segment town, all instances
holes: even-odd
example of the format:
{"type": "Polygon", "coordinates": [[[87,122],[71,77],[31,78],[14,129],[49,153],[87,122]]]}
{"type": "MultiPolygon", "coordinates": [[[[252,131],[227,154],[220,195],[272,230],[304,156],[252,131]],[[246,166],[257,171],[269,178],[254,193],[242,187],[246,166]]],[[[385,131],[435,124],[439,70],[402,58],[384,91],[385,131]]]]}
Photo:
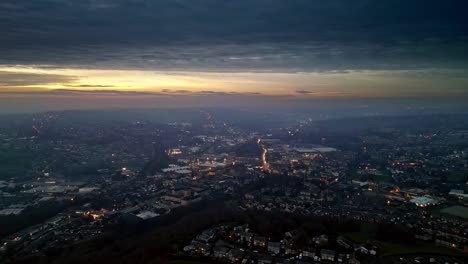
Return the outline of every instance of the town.
{"type": "Polygon", "coordinates": [[[467,221],[468,130],[456,127],[407,126],[409,117],[366,118],[353,120],[321,121],[305,118],[279,126],[257,130],[234,125],[210,110],[201,110],[191,114],[192,121],[153,122],[146,120],[123,121],[110,124],[82,122],[72,113],[52,112],[25,118],[19,127],[3,126],[0,131],[1,150],[6,154],[2,161],[0,188],[1,256],[6,261],[44,255],[57,249],[83,243],[132,226],[146,225],[202,202],[223,201],[237,218],[220,221],[202,229],[190,239],[181,241],[167,257],[238,263],[371,263],[390,260],[399,263],[462,263],[468,248],[467,221]],[[297,219],[272,225],[271,221],[262,223],[253,215],[280,216],[285,219],[297,219]],[[353,121],[359,129],[347,134],[340,125],[349,126],[353,121]],[[392,125],[379,126],[382,120],[392,125]]]}

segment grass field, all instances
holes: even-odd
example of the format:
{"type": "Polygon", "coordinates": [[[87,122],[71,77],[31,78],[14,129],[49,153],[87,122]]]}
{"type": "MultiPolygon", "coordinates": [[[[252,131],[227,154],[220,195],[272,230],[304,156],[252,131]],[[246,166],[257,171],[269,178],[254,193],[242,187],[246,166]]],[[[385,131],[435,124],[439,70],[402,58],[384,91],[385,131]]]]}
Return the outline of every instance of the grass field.
{"type": "Polygon", "coordinates": [[[468,219],[468,208],[465,207],[460,205],[456,205],[454,206],[448,207],[440,210],[440,213],[443,213],[448,214],[466,219],[468,219]]]}
{"type": "Polygon", "coordinates": [[[454,172],[450,174],[449,174],[447,178],[448,182],[453,183],[461,183],[466,182],[468,173],[468,171],[462,171],[460,172],[454,172]]]}
{"type": "Polygon", "coordinates": [[[360,231],[358,232],[350,232],[343,234],[345,235],[354,241],[360,243],[364,243],[368,241],[371,241],[374,235],[375,231],[375,226],[370,224],[361,224],[360,227],[360,231]]]}
{"type": "Polygon", "coordinates": [[[204,264],[204,262],[193,261],[181,260],[174,260],[172,261],[171,261],[167,264],[204,264]]]}
{"type": "Polygon", "coordinates": [[[380,246],[381,252],[383,256],[414,253],[434,253],[451,255],[459,253],[459,252],[453,249],[438,246],[434,244],[425,242],[418,242],[413,245],[407,245],[391,243],[383,241],[375,240],[374,236],[376,228],[374,225],[368,224],[361,224],[360,232],[351,232],[342,234],[359,243],[371,242],[380,246]]]}
{"type": "Polygon", "coordinates": [[[356,180],[367,179],[371,180],[375,182],[390,182],[392,181],[392,177],[389,175],[381,174],[383,175],[361,175],[356,172],[354,173],[352,173],[350,177],[351,177],[352,180],[356,180]]]}
{"type": "Polygon", "coordinates": [[[458,251],[449,248],[443,247],[438,246],[434,244],[425,242],[418,242],[413,245],[402,245],[385,242],[378,241],[377,243],[381,248],[383,256],[394,255],[404,254],[417,253],[431,253],[451,255],[459,253],[458,251]]]}

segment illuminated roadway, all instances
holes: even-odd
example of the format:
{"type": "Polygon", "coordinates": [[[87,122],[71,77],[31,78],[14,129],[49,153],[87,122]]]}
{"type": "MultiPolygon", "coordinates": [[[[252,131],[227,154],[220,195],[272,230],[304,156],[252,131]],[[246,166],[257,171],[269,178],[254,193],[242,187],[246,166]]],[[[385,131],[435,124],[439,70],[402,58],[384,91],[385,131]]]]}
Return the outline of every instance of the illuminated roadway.
{"type": "Polygon", "coordinates": [[[268,163],[266,155],[267,155],[267,148],[262,144],[260,144],[261,140],[262,139],[258,139],[257,142],[262,148],[262,162],[263,170],[267,171],[269,172],[270,170],[269,163],[268,163]]]}

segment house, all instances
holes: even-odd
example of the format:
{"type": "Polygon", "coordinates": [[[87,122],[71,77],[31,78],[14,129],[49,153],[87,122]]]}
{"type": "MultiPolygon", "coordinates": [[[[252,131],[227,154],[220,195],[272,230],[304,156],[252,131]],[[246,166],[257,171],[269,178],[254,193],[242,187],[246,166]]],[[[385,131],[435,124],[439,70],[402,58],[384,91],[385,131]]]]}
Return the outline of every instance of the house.
{"type": "Polygon", "coordinates": [[[198,235],[196,239],[203,242],[208,242],[212,240],[215,236],[215,231],[214,229],[210,229],[202,232],[202,233],[198,235]]]}
{"type": "Polygon", "coordinates": [[[337,239],[337,242],[338,244],[346,249],[351,249],[352,247],[352,242],[349,240],[341,236],[340,235],[337,239]]]}
{"type": "Polygon", "coordinates": [[[192,241],[193,250],[195,253],[204,254],[209,253],[211,249],[211,246],[208,244],[202,243],[198,241],[192,241]]]}
{"type": "Polygon", "coordinates": [[[247,227],[248,226],[237,226],[233,228],[234,235],[235,234],[239,236],[244,232],[246,231],[247,227]]]}
{"type": "Polygon", "coordinates": [[[369,249],[368,249],[364,246],[360,246],[355,250],[363,254],[369,254],[369,249]]]}
{"type": "Polygon", "coordinates": [[[342,263],[347,261],[349,257],[349,255],[342,254],[338,254],[337,257],[337,261],[338,263],[342,263]]]}
{"type": "Polygon", "coordinates": [[[328,243],[328,236],[324,234],[323,234],[319,236],[313,237],[313,241],[317,244],[324,244],[328,243]]]}
{"type": "Polygon", "coordinates": [[[276,258],[275,261],[276,264],[291,264],[296,263],[296,264],[300,263],[298,261],[294,262],[293,260],[282,258],[276,258]]]}
{"type": "Polygon", "coordinates": [[[250,245],[253,239],[254,235],[253,233],[246,232],[242,232],[244,233],[241,233],[240,238],[241,236],[241,241],[246,243],[250,245]]]}
{"type": "Polygon", "coordinates": [[[222,246],[215,246],[213,250],[213,255],[215,258],[219,258],[221,259],[227,257],[227,255],[230,249],[226,247],[222,246]]]}
{"type": "Polygon", "coordinates": [[[278,254],[280,253],[281,247],[281,243],[279,242],[268,242],[268,252],[272,253],[277,255],[278,254]]]}
{"type": "Polygon", "coordinates": [[[316,255],[316,250],[313,248],[305,248],[302,252],[302,257],[305,258],[309,258],[313,259],[316,255]]]}
{"type": "Polygon", "coordinates": [[[271,264],[273,261],[273,257],[272,257],[268,255],[258,255],[257,258],[258,264],[271,264]]]}
{"type": "Polygon", "coordinates": [[[297,237],[298,233],[298,231],[296,230],[291,230],[293,231],[286,232],[284,236],[287,238],[293,238],[297,237]]]}
{"type": "Polygon", "coordinates": [[[265,237],[261,236],[255,236],[253,242],[254,246],[261,247],[265,247],[267,242],[267,239],[265,237]]]}
{"type": "Polygon", "coordinates": [[[335,257],[335,251],[333,250],[326,249],[322,249],[321,252],[321,259],[323,260],[330,261],[334,261],[335,257]]]}
{"type": "Polygon", "coordinates": [[[360,261],[355,258],[354,253],[353,255],[350,259],[348,263],[351,264],[360,264],[360,261]]]}
{"type": "Polygon", "coordinates": [[[296,254],[296,250],[291,246],[293,245],[287,244],[283,246],[284,250],[286,255],[292,255],[296,254]]]}
{"type": "Polygon", "coordinates": [[[235,248],[235,249],[230,250],[226,255],[226,256],[229,260],[230,261],[234,263],[240,263],[243,258],[245,254],[245,252],[243,250],[235,248]]]}

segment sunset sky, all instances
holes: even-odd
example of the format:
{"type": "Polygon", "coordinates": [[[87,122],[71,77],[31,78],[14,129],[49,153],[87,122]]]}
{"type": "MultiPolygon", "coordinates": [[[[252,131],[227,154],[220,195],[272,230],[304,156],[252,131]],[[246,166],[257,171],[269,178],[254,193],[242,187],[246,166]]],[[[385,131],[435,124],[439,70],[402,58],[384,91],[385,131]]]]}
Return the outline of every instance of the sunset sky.
{"type": "Polygon", "coordinates": [[[184,105],[189,101],[210,102],[209,97],[231,101],[240,100],[264,100],[322,98],[363,98],[436,97],[453,98],[468,97],[468,5],[466,1],[406,0],[375,1],[371,0],[316,0],[239,0],[233,1],[199,0],[41,0],[33,1],[1,0],[0,8],[0,103],[4,106],[59,103],[64,107],[73,100],[79,100],[85,106],[104,104],[113,106],[128,102],[128,106],[164,106],[169,97],[171,103],[184,105]]]}

